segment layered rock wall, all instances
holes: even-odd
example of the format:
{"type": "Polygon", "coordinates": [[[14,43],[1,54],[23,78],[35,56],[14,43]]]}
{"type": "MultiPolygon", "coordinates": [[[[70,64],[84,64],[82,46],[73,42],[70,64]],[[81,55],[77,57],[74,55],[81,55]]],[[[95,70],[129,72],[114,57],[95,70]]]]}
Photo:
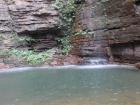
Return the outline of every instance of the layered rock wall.
{"type": "Polygon", "coordinates": [[[100,56],[104,55],[110,58],[113,56],[115,61],[119,61],[126,62],[134,63],[140,61],[140,48],[139,50],[140,44],[140,7],[138,1],[132,0],[85,0],[85,4],[80,4],[81,8],[77,13],[76,23],[75,28],[76,26],[76,31],[83,30],[87,30],[91,33],[92,33],[90,40],[94,40],[92,41],[92,45],[90,41],[86,41],[81,44],[79,49],[78,51],[80,52],[79,55],[84,55],[87,51],[89,52],[88,56],[100,56]],[[102,52],[105,54],[100,54],[100,52],[102,52]]]}
{"type": "Polygon", "coordinates": [[[8,7],[5,1],[4,0],[0,0],[0,49],[7,49],[11,47],[12,45],[12,43],[10,39],[11,39],[11,35],[12,31],[11,26],[12,28],[10,13],[9,15],[8,8],[8,7]]]}
{"type": "Polygon", "coordinates": [[[18,33],[23,34],[27,34],[45,31],[49,31],[47,30],[52,29],[56,30],[57,29],[56,25],[57,27],[59,20],[58,16],[58,12],[56,11],[52,5],[52,3],[55,1],[53,0],[6,0],[6,1],[8,5],[10,14],[14,23],[13,22],[14,28],[14,30],[18,33]]]}
{"type": "MultiPolygon", "coordinates": [[[[53,0],[1,0],[0,3],[1,3],[0,12],[0,33],[7,32],[9,32],[11,37],[15,35],[12,34],[17,34],[20,36],[28,36],[36,40],[37,44],[36,42],[35,47],[33,46],[31,47],[36,48],[40,51],[40,50],[44,50],[49,49],[53,47],[57,46],[55,38],[59,33],[60,30],[57,28],[59,24],[59,18],[58,13],[54,8],[52,5],[55,1],[53,0]],[[13,30],[12,31],[12,32],[9,31],[13,30]],[[54,38],[52,38],[53,36],[54,38]]],[[[6,38],[9,39],[9,37],[6,38]]],[[[9,41],[8,43],[10,43],[9,41]]]]}
{"type": "MultiPolygon", "coordinates": [[[[75,19],[74,28],[76,32],[84,31],[89,32],[85,35],[79,35],[71,38],[71,44],[74,46],[71,53],[82,57],[101,57],[114,58],[115,61],[118,61],[134,63],[140,61],[140,6],[139,0],[82,0],[82,2],[76,2],[78,6],[75,19]]],[[[26,35],[31,37],[37,40],[31,47],[40,51],[48,49],[57,46],[56,38],[62,30],[58,29],[59,23],[59,14],[52,5],[56,1],[52,0],[0,0],[0,49],[7,49],[13,47],[13,43],[11,40],[13,34],[26,35]]]]}

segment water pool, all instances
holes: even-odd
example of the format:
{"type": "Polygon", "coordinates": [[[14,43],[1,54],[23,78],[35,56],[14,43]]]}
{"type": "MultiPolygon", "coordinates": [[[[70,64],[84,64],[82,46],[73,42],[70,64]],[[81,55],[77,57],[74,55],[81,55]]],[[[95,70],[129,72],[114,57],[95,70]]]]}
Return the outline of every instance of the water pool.
{"type": "Polygon", "coordinates": [[[4,72],[0,73],[0,105],[140,105],[140,72],[135,70],[126,68],[118,67],[112,68],[114,67],[103,67],[101,68],[82,68],[84,69],[79,68],[47,69],[44,68],[40,69],[33,69],[33,68],[29,70],[20,72],[4,72]]]}

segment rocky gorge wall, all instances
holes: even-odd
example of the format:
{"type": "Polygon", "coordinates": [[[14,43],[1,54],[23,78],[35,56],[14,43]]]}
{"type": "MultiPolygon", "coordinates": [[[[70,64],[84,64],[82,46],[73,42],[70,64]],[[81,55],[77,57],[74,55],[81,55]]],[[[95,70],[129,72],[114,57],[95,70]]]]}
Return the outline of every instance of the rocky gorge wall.
{"type": "MultiPolygon", "coordinates": [[[[125,62],[130,63],[135,63],[140,61],[140,6],[139,0],[81,0],[77,0],[80,2],[76,2],[78,6],[75,19],[74,26],[75,32],[86,31],[88,32],[85,37],[84,35],[72,36],[71,43],[73,47],[70,54],[76,55],[82,57],[104,57],[111,61],[125,62]]],[[[59,13],[52,5],[56,0],[0,0],[0,50],[7,49],[14,47],[14,43],[12,40],[13,34],[17,34],[20,36],[29,36],[36,39],[36,43],[32,44],[31,48],[41,51],[55,47],[59,46],[56,39],[59,35],[61,31],[58,27],[60,22],[59,17],[59,13]]]]}
{"type": "MultiPolygon", "coordinates": [[[[29,36],[34,39],[38,42],[33,45],[32,46],[33,48],[39,50],[43,50],[51,48],[57,46],[57,44],[55,40],[55,35],[56,37],[58,33],[59,35],[58,24],[59,22],[58,11],[56,11],[52,5],[55,1],[53,0],[0,0],[0,6],[1,4],[0,11],[0,28],[0,34],[4,34],[3,37],[6,37],[5,40],[7,40],[6,42],[12,45],[12,42],[9,40],[15,35],[13,34],[17,34],[20,36],[29,36]],[[10,33],[10,37],[7,37],[9,35],[10,33]]],[[[5,42],[1,42],[2,45],[5,42]]],[[[2,46],[1,44],[0,46],[2,46]]],[[[14,44],[13,45],[14,47],[14,44]]],[[[5,47],[6,49],[6,46],[5,47]]],[[[10,49],[10,46],[9,47],[10,49]]]]}
{"type": "Polygon", "coordinates": [[[80,48],[74,48],[77,49],[75,53],[79,52],[78,54],[81,56],[86,55],[84,54],[91,56],[101,56],[103,55],[108,57],[110,61],[115,61],[131,63],[135,63],[140,61],[140,11],[139,0],[135,1],[136,0],[84,0],[86,1],[82,4],[78,4],[82,7],[81,8],[77,13],[76,22],[77,22],[75,26],[76,30],[76,31],[83,30],[88,30],[91,34],[89,39],[93,41],[91,41],[87,40],[82,42],[79,47],[80,48]]]}
{"type": "Polygon", "coordinates": [[[11,18],[8,10],[8,6],[7,6],[5,1],[4,0],[0,0],[0,51],[2,49],[6,49],[10,47],[12,47],[12,42],[10,40],[11,35],[12,31],[11,26],[12,25],[11,22],[11,18]]]}

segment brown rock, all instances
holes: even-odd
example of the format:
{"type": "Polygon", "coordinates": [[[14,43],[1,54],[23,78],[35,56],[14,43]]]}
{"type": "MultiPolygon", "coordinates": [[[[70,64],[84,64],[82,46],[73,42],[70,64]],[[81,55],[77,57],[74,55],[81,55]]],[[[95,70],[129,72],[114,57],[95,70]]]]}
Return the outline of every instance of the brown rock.
{"type": "Polygon", "coordinates": [[[63,60],[60,58],[54,58],[53,61],[48,65],[55,66],[62,66],[63,64],[63,60]]]}
{"type": "Polygon", "coordinates": [[[64,65],[77,65],[81,63],[82,61],[83,60],[79,57],[74,55],[67,55],[69,56],[65,56],[63,63],[64,61],[64,65]]]}
{"type": "Polygon", "coordinates": [[[43,65],[57,66],[70,65],[76,65],[81,64],[82,60],[80,57],[73,55],[65,55],[67,56],[63,55],[54,55],[52,60],[49,62],[51,63],[47,62],[43,65]]]}
{"type": "Polygon", "coordinates": [[[81,9],[77,12],[75,23],[76,21],[75,29],[79,29],[79,27],[83,30],[89,30],[89,31],[94,34],[90,34],[90,40],[92,40],[93,41],[88,41],[82,40],[82,43],[79,44],[81,41],[75,38],[72,40],[74,47],[72,52],[73,54],[85,57],[100,57],[104,56],[109,58],[109,60],[113,61],[113,58],[120,62],[135,63],[140,61],[140,33],[139,35],[140,29],[140,5],[135,3],[134,0],[109,0],[101,2],[98,0],[86,0],[86,5],[82,5],[81,9]],[[108,52],[105,47],[109,47],[110,51],[108,52]],[[74,50],[78,48],[78,51],[74,50]]]}
{"type": "MultiPolygon", "coordinates": [[[[76,36],[71,39],[71,42],[74,47],[71,52],[71,54],[83,57],[100,57],[102,56],[109,57],[108,54],[112,56],[108,59],[112,60],[113,57],[116,61],[130,63],[136,64],[135,63],[140,61],[140,7],[139,3],[131,2],[135,0],[106,0],[101,2],[100,0],[85,0],[85,5],[78,6],[82,8],[78,8],[75,19],[75,25],[74,29],[78,32],[82,30],[88,30],[90,33],[88,38],[82,35],[76,36]],[[106,47],[110,47],[110,52],[106,51],[106,47]]],[[[59,14],[57,10],[51,4],[56,0],[0,0],[0,37],[0,49],[7,49],[12,46],[12,42],[10,39],[12,36],[10,32],[14,30],[14,32],[21,33],[18,35],[25,34],[35,36],[38,42],[31,45],[31,48],[36,49],[39,51],[43,51],[57,46],[56,36],[55,35],[59,34],[60,30],[61,29],[57,29],[60,21],[59,18],[59,14]],[[4,40],[1,36],[4,36],[4,40]]],[[[52,65],[56,65],[60,63],[57,62],[63,62],[64,59],[66,64],[73,64],[78,63],[70,59],[70,57],[63,57],[55,59],[52,65]]],[[[74,59],[76,58],[71,58],[74,59]]]]}
{"type": "Polygon", "coordinates": [[[33,33],[42,31],[46,31],[50,29],[54,29],[55,30],[57,25],[58,25],[59,20],[58,13],[52,5],[52,1],[54,0],[35,0],[37,1],[31,0],[9,0],[11,1],[7,1],[7,2],[11,16],[12,16],[12,20],[14,21],[14,27],[13,27],[16,32],[19,33],[27,34],[28,33],[33,33]]]}
{"type": "Polygon", "coordinates": [[[138,63],[136,63],[135,66],[136,68],[140,69],[140,62],[138,63]]]}
{"type": "Polygon", "coordinates": [[[2,63],[0,63],[0,69],[5,69],[10,68],[10,66],[6,64],[2,63]]]}

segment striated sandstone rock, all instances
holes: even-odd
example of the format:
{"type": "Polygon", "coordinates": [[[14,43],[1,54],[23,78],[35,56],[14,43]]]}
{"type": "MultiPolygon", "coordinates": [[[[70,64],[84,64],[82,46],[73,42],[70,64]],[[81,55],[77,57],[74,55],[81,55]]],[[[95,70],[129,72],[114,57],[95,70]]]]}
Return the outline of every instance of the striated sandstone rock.
{"type": "Polygon", "coordinates": [[[54,0],[0,0],[0,44],[0,49],[7,49],[11,48],[16,47],[24,49],[35,49],[38,51],[43,51],[57,46],[57,41],[55,40],[57,36],[60,32],[60,29],[58,29],[59,21],[59,16],[58,11],[51,5],[56,1],[54,0]],[[13,38],[15,34],[18,34],[20,36],[22,35],[29,36],[34,39],[35,39],[37,43],[32,43],[31,45],[21,46],[16,46],[14,41],[16,41],[15,39],[13,42],[13,38]]]}
{"type": "Polygon", "coordinates": [[[58,13],[54,8],[52,5],[52,2],[54,2],[54,0],[6,0],[9,8],[10,14],[12,18],[14,27],[14,30],[18,33],[27,34],[34,33],[38,33],[43,32],[51,30],[49,29],[57,30],[58,22],[59,22],[58,13]]]}
{"type": "Polygon", "coordinates": [[[135,63],[139,61],[140,61],[140,8],[140,3],[135,3],[134,0],[107,0],[103,1],[95,0],[85,0],[85,2],[79,10],[78,10],[76,18],[75,29],[76,31],[83,30],[87,30],[93,33],[90,37],[90,41],[86,41],[82,42],[79,46],[74,47],[75,51],[75,54],[77,54],[80,56],[106,56],[110,58],[108,59],[113,59],[113,56],[115,61],[124,62],[135,63]],[[113,53],[108,53],[108,48],[110,48],[109,50],[113,53]]]}
{"type": "Polygon", "coordinates": [[[11,19],[10,15],[8,11],[8,7],[5,1],[4,0],[0,0],[0,33],[12,32],[11,31],[11,25],[10,27],[11,23],[11,19]]]}
{"type": "MultiPolygon", "coordinates": [[[[76,3],[79,4],[76,15],[74,27],[75,31],[78,32],[81,30],[87,30],[91,33],[87,33],[88,37],[79,36],[78,39],[76,35],[71,41],[74,46],[71,52],[72,55],[83,57],[107,57],[112,63],[112,60],[119,61],[117,62],[135,63],[140,61],[140,5],[139,1],[135,2],[132,0],[84,0],[81,2],[76,3]]],[[[60,29],[57,28],[59,24],[59,15],[52,5],[55,0],[0,0],[0,49],[7,49],[13,47],[13,43],[11,40],[11,38],[14,33],[29,35],[38,41],[27,47],[31,47],[31,49],[37,49],[37,51],[43,51],[59,45],[57,45],[56,36],[60,33],[60,29]]]]}
{"type": "Polygon", "coordinates": [[[11,40],[11,39],[12,34],[11,36],[12,31],[12,27],[11,29],[12,26],[11,19],[10,15],[8,11],[8,7],[5,1],[4,0],[0,0],[0,50],[3,49],[7,49],[11,47],[12,45],[13,47],[13,44],[11,40]]]}
{"type": "Polygon", "coordinates": [[[50,63],[47,63],[47,62],[43,65],[57,66],[70,65],[78,65],[82,63],[82,58],[78,57],[79,56],[71,55],[70,54],[65,56],[63,55],[55,55],[50,63]]]}

